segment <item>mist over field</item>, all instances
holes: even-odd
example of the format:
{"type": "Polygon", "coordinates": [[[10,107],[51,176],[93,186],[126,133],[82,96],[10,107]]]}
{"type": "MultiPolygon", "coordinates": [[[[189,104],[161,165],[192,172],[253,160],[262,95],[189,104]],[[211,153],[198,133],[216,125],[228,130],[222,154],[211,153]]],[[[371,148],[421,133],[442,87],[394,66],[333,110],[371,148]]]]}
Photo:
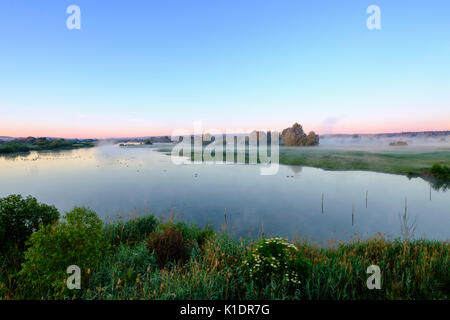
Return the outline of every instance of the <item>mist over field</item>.
{"type": "Polygon", "coordinates": [[[443,148],[450,148],[450,133],[445,134],[429,136],[423,134],[419,135],[390,134],[374,135],[357,135],[359,134],[351,135],[320,135],[320,142],[319,147],[359,147],[363,148],[365,147],[378,149],[401,150],[410,151],[414,149],[443,148]],[[407,145],[390,145],[398,142],[405,142],[407,145]]]}

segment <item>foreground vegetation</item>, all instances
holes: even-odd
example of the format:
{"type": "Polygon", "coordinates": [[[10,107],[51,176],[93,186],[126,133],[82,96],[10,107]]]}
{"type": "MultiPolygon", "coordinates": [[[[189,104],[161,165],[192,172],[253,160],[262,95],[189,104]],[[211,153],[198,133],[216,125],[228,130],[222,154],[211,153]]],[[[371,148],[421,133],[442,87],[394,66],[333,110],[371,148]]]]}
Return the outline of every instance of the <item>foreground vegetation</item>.
{"type": "Polygon", "coordinates": [[[234,240],[226,231],[226,225],[221,232],[214,232],[211,227],[200,227],[170,218],[166,221],[150,215],[105,225],[92,210],[77,207],[58,220],[55,207],[40,204],[32,197],[25,199],[14,195],[0,200],[0,232],[1,248],[0,299],[266,299],[450,299],[450,251],[448,242],[421,240],[388,241],[380,237],[365,241],[356,241],[324,249],[306,242],[290,243],[280,238],[262,239],[254,241],[244,239],[234,240]],[[81,290],[68,290],[66,284],[69,275],[65,271],[71,264],[82,268],[81,290]],[[366,286],[367,267],[374,264],[381,268],[381,289],[368,290],[366,286]]]}
{"type": "Polygon", "coordinates": [[[24,152],[46,150],[75,149],[94,146],[94,140],[71,140],[61,139],[39,138],[29,137],[24,139],[16,139],[9,141],[0,141],[0,154],[7,154],[11,153],[24,152]]]}

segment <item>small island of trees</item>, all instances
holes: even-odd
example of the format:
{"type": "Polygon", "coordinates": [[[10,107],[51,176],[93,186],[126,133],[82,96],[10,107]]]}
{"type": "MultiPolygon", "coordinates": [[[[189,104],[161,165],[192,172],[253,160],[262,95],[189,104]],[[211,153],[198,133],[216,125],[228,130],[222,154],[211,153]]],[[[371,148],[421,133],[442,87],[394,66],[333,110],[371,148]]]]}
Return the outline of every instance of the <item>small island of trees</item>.
{"type": "Polygon", "coordinates": [[[307,135],[303,130],[302,126],[296,122],[292,127],[287,128],[282,131],[281,137],[284,145],[289,146],[315,146],[319,145],[319,137],[313,130],[307,135]]]}
{"type": "Polygon", "coordinates": [[[41,137],[40,138],[30,137],[25,138],[20,138],[14,139],[10,141],[6,141],[0,140],[0,154],[4,154],[22,152],[46,150],[70,149],[74,149],[88,147],[93,147],[95,140],[91,139],[86,139],[82,140],[76,139],[61,139],[41,137]]]}

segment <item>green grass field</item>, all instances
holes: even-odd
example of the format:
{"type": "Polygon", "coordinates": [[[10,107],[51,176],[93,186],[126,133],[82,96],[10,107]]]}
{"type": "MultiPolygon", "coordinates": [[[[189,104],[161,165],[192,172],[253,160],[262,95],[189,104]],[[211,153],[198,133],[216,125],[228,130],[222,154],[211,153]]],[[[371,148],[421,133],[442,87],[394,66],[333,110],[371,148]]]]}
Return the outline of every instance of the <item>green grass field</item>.
{"type": "Polygon", "coordinates": [[[280,164],[299,165],[315,167],[331,170],[363,170],[390,173],[420,175],[426,174],[428,169],[431,168],[433,164],[438,163],[442,165],[450,166],[450,149],[444,150],[428,151],[424,152],[420,151],[392,150],[380,150],[372,151],[345,149],[308,148],[280,147],[280,164]]]}
{"type": "MultiPolygon", "coordinates": [[[[349,148],[339,147],[291,147],[281,146],[279,150],[279,164],[306,166],[320,168],[327,170],[359,170],[408,175],[416,176],[420,176],[440,186],[446,185],[450,182],[450,178],[447,173],[439,176],[439,181],[435,181],[434,174],[431,169],[433,165],[438,164],[450,169],[450,148],[375,148],[371,149],[362,147],[358,148],[354,147],[349,148]]],[[[165,147],[158,150],[170,155],[171,147],[165,147]]],[[[248,163],[248,151],[245,158],[248,163]]],[[[195,153],[191,153],[191,159],[193,159],[195,153]]]]}

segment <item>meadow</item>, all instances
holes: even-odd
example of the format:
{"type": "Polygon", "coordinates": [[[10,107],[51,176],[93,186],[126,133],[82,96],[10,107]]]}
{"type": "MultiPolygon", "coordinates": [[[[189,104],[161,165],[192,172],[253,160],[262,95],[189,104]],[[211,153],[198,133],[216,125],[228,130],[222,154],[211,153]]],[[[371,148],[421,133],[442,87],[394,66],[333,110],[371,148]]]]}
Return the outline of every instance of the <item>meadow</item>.
{"type": "Polygon", "coordinates": [[[301,165],[321,168],[329,170],[363,170],[390,173],[416,175],[426,175],[434,164],[438,163],[444,166],[450,166],[450,150],[441,150],[425,152],[423,151],[414,151],[410,152],[403,150],[372,150],[332,149],[308,147],[309,148],[280,147],[280,163],[295,165],[301,165]]]}
{"type": "MultiPolygon", "coordinates": [[[[435,189],[448,189],[450,181],[450,149],[446,148],[410,148],[360,147],[296,147],[280,146],[279,151],[279,164],[313,167],[328,170],[347,170],[368,171],[406,175],[412,177],[419,176],[430,182],[435,189]]],[[[158,150],[170,155],[171,147],[164,147],[158,150]]],[[[190,154],[191,161],[200,153],[196,151],[190,154]]],[[[247,149],[245,152],[245,162],[248,163],[249,159],[249,153],[247,149]]],[[[237,152],[235,151],[234,157],[237,162],[237,152]]],[[[179,155],[183,156],[182,151],[179,155]]]]}

